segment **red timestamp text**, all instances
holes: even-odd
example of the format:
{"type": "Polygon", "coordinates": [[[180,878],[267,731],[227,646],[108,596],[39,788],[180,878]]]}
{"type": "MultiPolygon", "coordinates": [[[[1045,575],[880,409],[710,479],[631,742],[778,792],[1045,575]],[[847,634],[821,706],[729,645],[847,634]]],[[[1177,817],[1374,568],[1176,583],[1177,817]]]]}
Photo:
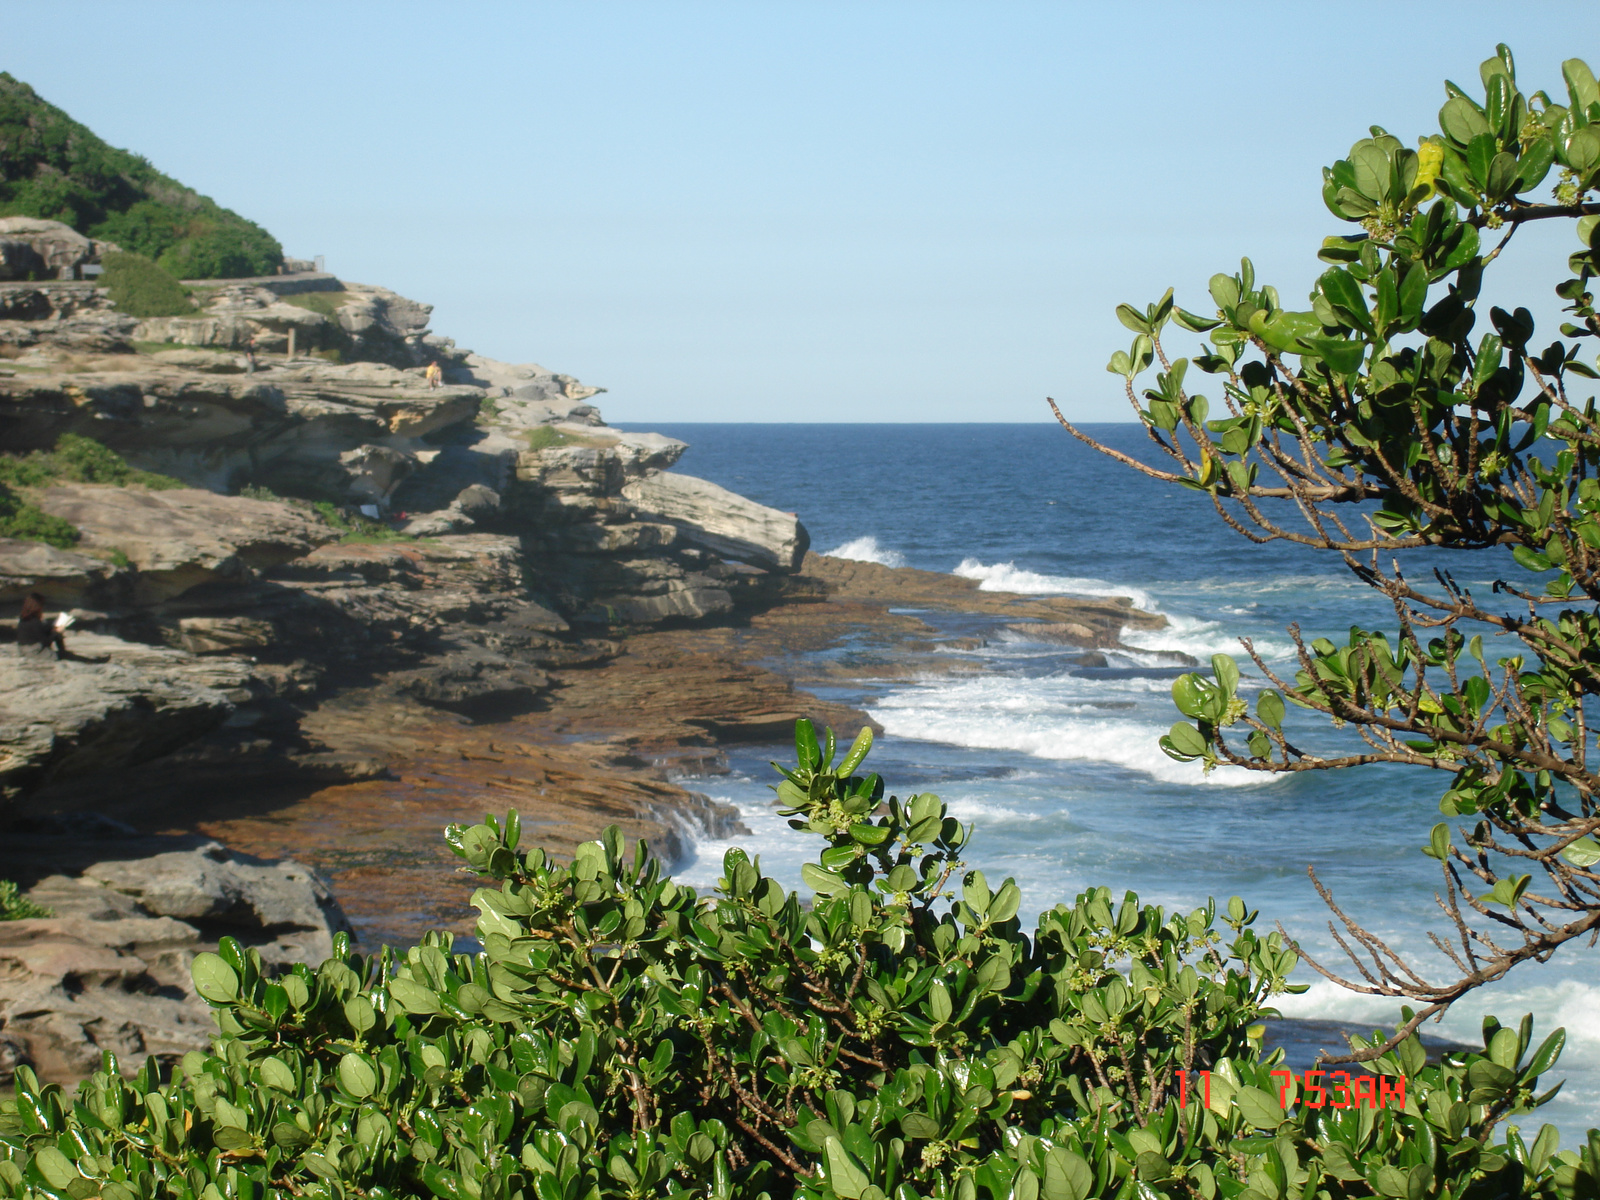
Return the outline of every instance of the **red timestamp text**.
{"type": "MultiPolygon", "coordinates": [[[[1404,1108],[1406,1101],[1406,1078],[1402,1076],[1374,1076],[1343,1071],[1308,1070],[1298,1081],[1293,1071],[1282,1069],[1270,1073],[1278,1083],[1279,1104],[1287,1109],[1293,1101],[1313,1109],[1328,1107],[1336,1109],[1367,1107],[1371,1109],[1404,1108]]],[[[1207,1108],[1211,1105],[1211,1071],[1197,1071],[1200,1099],[1207,1108]]],[[[1187,1107],[1190,1087],[1189,1073],[1179,1070],[1176,1075],[1180,1107],[1187,1107]]]]}

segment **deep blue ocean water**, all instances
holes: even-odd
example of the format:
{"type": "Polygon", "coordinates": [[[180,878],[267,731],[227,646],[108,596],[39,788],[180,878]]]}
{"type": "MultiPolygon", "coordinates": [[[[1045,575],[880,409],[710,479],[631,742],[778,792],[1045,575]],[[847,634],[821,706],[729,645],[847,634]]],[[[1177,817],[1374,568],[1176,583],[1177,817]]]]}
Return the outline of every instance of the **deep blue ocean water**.
{"type": "MultiPolygon", "coordinates": [[[[996,629],[983,649],[962,652],[964,674],[875,681],[832,693],[865,707],[886,728],[872,761],[897,794],[936,790],[977,833],[968,859],[994,879],[1014,875],[1034,912],[1098,883],[1185,909],[1236,893],[1318,952],[1331,949],[1326,913],[1304,873],[1310,863],[1348,911],[1422,964],[1439,965],[1425,933],[1444,928],[1434,902],[1438,866],[1418,852],[1438,814],[1441,778],[1430,771],[1380,766],[1276,778],[1176,763],[1162,755],[1156,740],[1178,716],[1170,700],[1173,654],[1234,653],[1252,686],[1261,686],[1237,641],[1248,636],[1267,659],[1293,672],[1287,626],[1297,620],[1307,636],[1343,638],[1352,624],[1392,629],[1394,614],[1334,558],[1285,543],[1255,545],[1225,527],[1202,495],[1152,481],[1082,445],[1056,425],[853,425],[688,424],[651,427],[690,444],[678,468],[802,517],[816,551],[965,575],[1002,591],[1123,596],[1170,619],[1166,631],[1127,637],[1133,652],[1111,655],[1111,672],[1077,671],[1067,650],[996,629]]],[[[1532,1010],[1541,1030],[1567,1028],[1566,1089],[1538,1118],[1560,1125],[1566,1145],[1600,1116],[1600,951],[1573,945],[1551,965],[1526,965],[1458,1006],[1435,1031],[1475,1044],[1485,1011],[1509,1023],[1532,1010]]],[[[732,776],[694,785],[739,806],[753,834],[738,841],[761,854],[766,868],[792,884],[811,848],[771,813],[767,759],[792,756],[792,746],[735,755],[732,776]]],[[[1397,1005],[1339,989],[1302,967],[1296,979],[1313,987],[1279,1004],[1286,1013],[1393,1024],[1397,1005]]],[[[1460,580],[1487,589],[1498,561],[1481,553],[1413,558],[1407,573],[1444,562],[1460,580]]],[[[1145,457],[1150,447],[1138,425],[1100,425],[1087,430],[1120,449],[1145,457]]],[[[706,886],[720,874],[721,845],[707,845],[679,878],[706,886]]],[[[1297,741],[1333,745],[1342,736],[1301,714],[1297,741]]],[[[952,618],[927,612],[936,627],[952,618]]]]}

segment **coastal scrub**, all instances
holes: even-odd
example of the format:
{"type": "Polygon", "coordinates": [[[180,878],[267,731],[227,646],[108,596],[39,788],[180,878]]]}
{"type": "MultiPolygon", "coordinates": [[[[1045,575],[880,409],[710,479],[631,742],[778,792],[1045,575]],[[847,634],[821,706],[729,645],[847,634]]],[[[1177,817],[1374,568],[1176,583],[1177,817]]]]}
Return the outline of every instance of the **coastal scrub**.
{"type": "Polygon", "coordinates": [[[113,1054],[73,1099],[19,1067],[16,1100],[0,1103],[0,1191],[9,1196],[117,1200],[389,1196],[467,1200],[639,1200],[643,1197],[1002,1200],[1254,1200],[1593,1195],[1600,1172],[1600,1132],[1581,1151],[1560,1151],[1551,1125],[1529,1140],[1505,1120],[1537,1108],[1562,1044],[1561,1030],[1534,1045],[1531,1017],[1515,1029],[1486,1024],[1484,1049],[1430,1064],[1414,1035],[1374,1061],[1373,1104],[1328,1106],[1260,1045],[1260,1024],[1298,959],[1239,898],[1177,913],[1096,887],[1039,914],[1032,936],[1023,933],[1024,895],[1011,879],[994,884],[965,861],[970,835],[936,795],[890,796],[878,775],[860,773],[872,740],[865,729],[846,753],[799,722],[794,768],[780,768],[779,805],[821,852],[802,869],[814,900],[786,891],[741,849],[727,852],[717,886],[704,896],[667,878],[642,843],[629,854],[617,829],[581,846],[568,866],[522,846],[518,813],[446,831],[450,846],[485,884],[474,896],[481,952],[456,953],[450,933],[432,933],[410,951],[357,956],[340,934],[332,960],[273,976],[232,938],[194,960],[195,987],[218,1011],[215,1051],[186,1055],[180,1076],[163,1085],[154,1059],[126,1080],[113,1054]]]}
{"type": "Polygon", "coordinates": [[[1394,1035],[1336,1061],[1374,1061],[1400,1047],[1423,1022],[1522,964],[1592,948],[1600,923],[1600,811],[1593,700],[1600,688],[1600,433],[1593,340],[1600,335],[1593,283],[1600,270],[1600,84],[1582,59],[1565,61],[1559,98],[1519,90],[1512,54],[1504,44],[1480,68],[1482,100],[1449,81],[1437,128],[1410,147],[1377,125],[1323,173],[1323,202],[1347,230],[1324,239],[1316,255],[1325,265],[1302,311],[1290,308],[1248,261],[1209,280],[1210,316],[1178,307],[1172,290],[1142,309],[1124,303],[1116,312],[1135,340],[1108,363],[1167,468],[1141,463],[1062,422],[1075,436],[1132,468],[1205,497],[1227,524],[1254,542],[1286,541],[1338,556],[1358,580],[1393,606],[1393,630],[1352,628],[1343,644],[1291,630],[1297,667],[1280,673],[1247,640],[1242,648],[1266,687],[1245,681],[1233,657],[1215,656],[1210,678],[1188,673],[1172,685],[1181,719],[1160,742],[1172,758],[1277,775],[1387,763],[1422,768],[1444,785],[1432,831],[1374,830],[1382,842],[1413,835],[1440,865],[1441,932],[1430,936],[1445,964],[1426,972],[1364,926],[1311,874],[1336,920],[1350,967],[1311,966],[1342,987],[1411,1004],[1394,1035]],[[1571,230],[1570,253],[1550,281],[1568,319],[1541,350],[1530,308],[1478,307],[1486,280],[1523,226],[1538,222],[1571,230]],[[1359,736],[1325,747],[1291,717],[1298,708],[1359,736]],[[1440,560],[1438,550],[1472,552],[1491,585],[1472,589],[1460,553],[1440,560]],[[1214,411],[1190,368],[1215,380],[1221,401],[1214,411]],[[1208,335],[1185,357],[1177,353],[1182,333],[1208,335]]]}

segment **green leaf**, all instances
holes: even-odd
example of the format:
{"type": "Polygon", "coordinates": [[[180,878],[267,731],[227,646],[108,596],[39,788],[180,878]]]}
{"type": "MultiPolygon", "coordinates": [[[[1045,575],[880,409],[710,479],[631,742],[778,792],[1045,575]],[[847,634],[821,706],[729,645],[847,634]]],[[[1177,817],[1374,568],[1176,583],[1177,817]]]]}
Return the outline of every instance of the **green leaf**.
{"type": "Polygon", "coordinates": [[[943,1023],[949,1020],[953,1012],[952,1001],[948,990],[943,982],[935,981],[929,991],[928,1011],[935,1023],[943,1023]]]}
{"type": "Polygon", "coordinates": [[[1152,332],[1149,322],[1143,314],[1127,303],[1118,304],[1115,311],[1120,322],[1129,329],[1137,334],[1147,335],[1152,332]]]}
{"type": "Polygon", "coordinates": [[[1588,869],[1600,861],[1600,843],[1592,836],[1585,836],[1569,844],[1561,853],[1571,864],[1582,869],[1588,869]]]}
{"type": "Polygon", "coordinates": [[[1235,1098],[1235,1102],[1245,1120],[1258,1129],[1273,1131],[1285,1118],[1284,1110],[1275,1097],[1260,1088],[1247,1086],[1240,1089],[1235,1098]]]}
{"type": "Polygon", "coordinates": [[[1550,570],[1552,565],[1549,559],[1543,554],[1525,545],[1517,545],[1512,548],[1512,556],[1517,563],[1532,572],[1541,572],[1550,570]]]}
{"type": "Polygon", "coordinates": [[[338,1069],[338,1079],[345,1091],[359,1099],[367,1098],[377,1090],[378,1075],[371,1063],[358,1054],[351,1052],[342,1056],[338,1069]]]}
{"type": "Polygon", "coordinates": [[[871,728],[864,726],[858,733],[850,749],[841,763],[836,773],[841,778],[849,778],[866,758],[873,744],[873,734],[871,728]]]}
{"type": "Polygon", "coordinates": [[[1094,1172],[1082,1155],[1060,1147],[1050,1147],[1045,1152],[1045,1172],[1040,1192],[1046,1200],[1085,1200],[1091,1194],[1094,1184],[1094,1172]]]}
{"type": "Polygon", "coordinates": [[[1232,657],[1224,654],[1212,655],[1211,663],[1216,682],[1226,696],[1231,698],[1236,695],[1240,676],[1238,666],[1232,657]]]}
{"type": "Polygon", "coordinates": [[[1206,740],[1193,726],[1180,722],[1172,726],[1167,736],[1161,739],[1161,748],[1171,757],[1184,761],[1204,756],[1209,748],[1206,740]]]}
{"type": "Polygon", "coordinates": [[[1275,690],[1267,690],[1262,692],[1257,701],[1257,714],[1260,721],[1271,729],[1280,730],[1285,716],[1285,706],[1282,696],[1275,690]]]}
{"type": "Polygon", "coordinates": [[[827,1181],[833,1192],[846,1200],[859,1200],[870,1182],[867,1175],[849,1154],[838,1137],[829,1137],[824,1144],[824,1155],[827,1172],[827,1181]]]}
{"type": "Polygon", "coordinates": [[[1300,339],[1308,352],[1324,361],[1333,373],[1344,376],[1355,375],[1360,371],[1366,350],[1365,344],[1359,341],[1348,340],[1320,336],[1300,339]]]}
{"type": "Polygon", "coordinates": [[[198,993],[205,999],[215,1004],[227,1004],[236,1001],[239,995],[239,978],[233,968],[217,954],[203,951],[195,959],[191,967],[191,974],[198,993]]]}
{"type": "Polygon", "coordinates": [[[1174,681],[1172,688],[1173,701],[1178,710],[1186,716],[1197,719],[1203,716],[1206,698],[1210,691],[1209,684],[1194,673],[1186,673],[1174,681]]]}
{"type": "Polygon", "coordinates": [[[280,1058],[270,1057],[261,1062],[258,1068],[259,1078],[263,1085],[288,1094],[293,1094],[297,1089],[293,1072],[280,1058]]]}
{"type": "Polygon", "coordinates": [[[1202,333],[1207,332],[1221,324],[1218,319],[1204,318],[1176,306],[1173,310],[1172,318],[1177,325],[1190,332],[1202,333]]]}
{"type": "Polygon", "coordinates": [[[33,1153],[33,1163],[49,1185],[59,1191],[64,1190],[75,1181],[83,1178],[68,1158],[59,1149],[45,1144],[33,1153]]]}
{"type": "Polygon", "coordinates": [[[410,979],[399,977],[389,980],[388,990],[393,999],[409,1013],[415,1015],[430,1015],[442,1012],[438,995],[435,991],[410,979]]]}
{"type": "Polygon", "coordinates": [[[837,874],[813,863],[803,863],[801,869],[802,881],[816,892],[823,895],[831,895],[846,888],[848,884],[837,874]]]}
{"type": "Polygon", "coordinates": [[[913,1139],[929,1140],[938,1138],[942,1132],[938,1123],[922,1113],[907,1113],[900,1118],[900,1128],[905,1137],[913,1139]]]}
{"type": "Polygon", "coordinates": [[[1449,825],[1441,822],[1436,824],[1431,831],[1430,842],[1429,846],[1425,847],[1423,852],[1429,856],[1441,861],[1447,860],[1451,839],[1449,825]]]}
{"type": "Polygon", "coordinates": [[[1535,1052],[1527,1067],[1522,1072],[1522,1081],[1529,1082],[1546,1073],[1558,1060],[1565,1045],[1566,1035],[1564,1028],[1557,1028],[1545,1040],[1535,1052]]]}
{"type": "Polygon", "coordinates": [[[1007,881],[996,895],[990,904],[987,915],[992,923],[1006,922],[1015,916],[1020,907],[1022,896],[1020,889],[1014,882],[1007,881]]]}

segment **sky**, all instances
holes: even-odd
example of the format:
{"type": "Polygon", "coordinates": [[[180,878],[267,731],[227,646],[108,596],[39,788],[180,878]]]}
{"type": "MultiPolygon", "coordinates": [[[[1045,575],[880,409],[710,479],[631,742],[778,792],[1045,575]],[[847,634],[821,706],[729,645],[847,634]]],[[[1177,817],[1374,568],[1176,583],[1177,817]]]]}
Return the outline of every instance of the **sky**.
{"type": "MultiPolygon", "coordinates": [[[[1576,55],[1600,66],[1600,4],[1585,2],[1186,3],[682,2],[486,3],[185,3],[6,0],[0,65],[109,141],[267,227],[293,256],[325,255],[329,271],[434,304],[433,329],[485,355],[569,374],[608,391],[597,400],[612,423],[708,421],[1041,421],[1050,394],[1074,420],[1130,420],[1128,403],[1104,363],[1131,339],[1112,311],[1177,287],[1179,304],[1209,312],[1205,281],[1246,254],[1294,307],[1321,268],[1314,249],[1341,225],[1320,202],[1321,171],[1377,122],[1409,143],[1435,129],[1445,77],[1476,89],[1478,62],[1509,41],[1523,89],[1562,93],[1559,62],[1576,55]]],[[[1570,246],[1542,233],[1520,240],[1506,287],[1539,314],[1570,246]]]]}

